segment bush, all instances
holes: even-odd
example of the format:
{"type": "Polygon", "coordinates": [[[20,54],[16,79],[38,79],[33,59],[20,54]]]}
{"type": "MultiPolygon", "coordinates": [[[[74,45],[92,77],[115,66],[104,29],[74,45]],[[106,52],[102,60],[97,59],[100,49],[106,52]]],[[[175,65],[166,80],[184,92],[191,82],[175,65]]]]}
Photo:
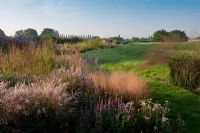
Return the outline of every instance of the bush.
{"type": "Polygon", "coordinates": [[[164,40],[164,36],[168,35],[168,32],[166,30],[162,29],[162,30],[157,31],[153,34],[152,41],[157,42],[163,42],[164,40]]]}
{"type": "Polygon", "coordinates": [[[176,60],[173,60],[170,64],[171,72],[171,76],[173,83],[179,86],[184,87],[188,89],[196,89],[200,84],[200,59],[180,59],[176,60]]]}
{"type": "Polygon", "coordinates": [[[26,38],[34,39],[38,38],[38,34],[36,30],[31,28],[27,28],[29,29],[16,31],[15,36],[15,37],[19,37],[26,38]]]}
{"type": "Polygon", "coordinates": [[[165,30],[161,30],[157,31],[153,34],[152,39],[154,42],[184,42],[188,40],[188,38],[185,32],[184,31],[176,30],[175,30],[168,32],[165,30]]]}

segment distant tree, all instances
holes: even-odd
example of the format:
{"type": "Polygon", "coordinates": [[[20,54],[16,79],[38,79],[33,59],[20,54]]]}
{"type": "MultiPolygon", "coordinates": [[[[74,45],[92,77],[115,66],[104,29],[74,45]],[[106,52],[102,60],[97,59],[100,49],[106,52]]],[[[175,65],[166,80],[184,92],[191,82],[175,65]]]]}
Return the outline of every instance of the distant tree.
{"type": "Polygon", "coordinates": [[[137,37],[132,37],[132,41],[139,41],[139,38],[137,37]]]}
{"type": "Polygon", "coordinates": [[[139,38],[138,42],[151,42],[153,40],[149,37],[141,37],[143,38],[139,38]]]}
{"type": "Polygon", "coordinates": [[[159,42],[172,42],[187,41],[188,39],[188,38],[185,32],[183,31],[178,30],[174,30],[170,32],[168,32],[165,30],[161,30],[157,31],[153,34],[152,41],[159,42]]]}
{"type": "Polygon", "coordinates": [[[15,37],[23,37],[24,33],[24,31],[23,30],[19,30],[15,32],[15,37]]]}
{"type": "Polygon", "coordinates": [[[53,29],[47,28],[45,28],[40,35],[41,37],[48,38],[55,38],[59,37],[59,32],[53,29]]]}
{"type": "Polygon", "coordinates": [[[24,37],[31,38],[37,38],[38,36],[38,34],[36,30],[34,29],[29,28],[25,30],[24,31],[24,37]]]}
{"type": "Polygon", "coordinates": [[[98,36],[93,36],[93,39],[102,39],[98,36]]]}
{"type": "Polygon", "coordinates": [[[115,43],[113,44],[118,44],[122,43],[124,39],[120,36],[116,37],[111,37],[109,38],[110,42],[115,43]]]}
{"type": "Polygon", "coordinates": [[[29,28],[25,30],[21,30],[17,31],[16,30],[15,37],[20,37],[29,38],[33,38],[33,39],[38,37],[38,34],[36,30],[34,29],[29,28]]]}
{"type": "Polygon", "coordinates": [[[0,29],[0,37],[5,37],[6,36],[3,30],[0,29]]]}
{"type": "Polygon", "coordinates": [[[187,41],[188,39],[188,38],[185,32],[183,31],[178,30],[174,30],[170,32],[169,33],[167,37],[169,41],[176,41],[174,42],[179,41],[187,41]]]}
{"type": "Polygon", "coordinates": [[[160,42],[164,41],[164,37],[168,35],[168,32],[166,30],[162,29],[163,30],[159,30],[154,33],[152,39],[152,41],[156,42],[160,42]]]}

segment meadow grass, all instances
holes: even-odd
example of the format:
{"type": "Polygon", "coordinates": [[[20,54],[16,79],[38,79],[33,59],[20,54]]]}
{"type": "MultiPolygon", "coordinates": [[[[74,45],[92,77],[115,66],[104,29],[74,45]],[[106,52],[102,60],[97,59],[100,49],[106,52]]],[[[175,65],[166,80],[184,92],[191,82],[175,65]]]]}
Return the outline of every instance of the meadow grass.
{"type": "MultiPolygon", "coordinates": [[[[125,58],[128,65],[129,61],[136,62],[129,65],[126,69],[127,72],[108,72],[109,73],[90,68],[92,67],[89,63],[86,55],[83,59],[80,54],[66,54],[56,55],[51,45],[29,45],[23,48],[11,47],[8,52],[1,52],[1,58],[0,69],[3,75],[0,75],[0,130],[3,132],[63,132],[135,132],[176,132],[181,131],[182,121],[175,116],[173,120],[169,116],[170,111],[167,101],[162,104],[154,102],[150,99],[140,100],[149,96],[149,92],[144,79],[138,77],[140,71],[145,69],[140,67],[142,56],[152,44],[140,44],[132,52],[132,45],[120,46],[118,51],[114,52],[116,58],[106,53],[111,63],[116,63],[120,60],[122,64],[125,58]],[[23,76],[30,78],[35,75],[36,79],[33,81],[23,79],[23,76]],[[136,75],[127,71],[137,71],[136,75]],[[120,53],[121,57],[117,57],[118,53],[120,53]],[[131,65],[135,65],[133,70],[131,65]],[[41,76],[45,76],[42,78],[37,78],[41,76]]],[[[152,68],[149,73],[152,73],[157,70],[152,68]]],[[[126,65],[120,67],[121,71],[126,65]]],[[[158,78],[162,75],[157,75],[158,78]]]]}
{"type": "Polygon", "coordinates": [[[109,77],[103,73],[94,74],[91,79],[91,73],[86,72],[84,66],[78,63],[84,61],[77,56],[70,58],[66,58],[65,60],[77,59],[77,62],[69,68],[62,67],[62,68],[55,70],[45,79],[37,81],[27,85],[25,84],[19,84],[13,87],[9,87],[5,82],[0,82],[0,128],[2,132],[57,132],[108,132],[112,133],[117,132],[157,132],[182,131],[178,128],[180,124],[173,124],[171,120],[168,116],[169,110],[167,102],[163,104],[153,103],[151,99],[145,100],[135,100],[134,102],[132,97],[128,101],[124,100],[128,93],[135,96],[144,95],[145,85],[144,81],[133,74],[121,73],[112,73],[109,77]],[[125,97],[121,93],[124,89],[130,92],[125,92],[125,97]],[[122,84],[123,79],[127,77],[126,84],[122,84]],[[110,91],[111,89],[117,93],[113,95],[110,91]],[[100,82],[102,78],[109,81],[100,82]],[[102,86],[102,83],[106,83],[106,85],[102,86]],[[100,87],[105,87],[104,90],[100,87]]]}
{"type": "MultiPolygon", "coordinates": [[[[163,103],[166,99],[171,103],[170,106],[172,110],[170,114],[173,118],[177,115],[181,115],[186,124],[185,127],[184,132],[190,133],[188,132],[199,133],[200,131],[199,125],[200,123],[200,97],[191,92],[179,87],[174,86],[170,82],[170,69],[168,65],[164,62],[163,64],[158,64],[162,62],[151,63],[144,67],[145,60],[145,56],[149,50],[154,50],[154,47],[157,47],[157,44],[149,43],[135,43],[126,45],[117,48],[111,49],[98,50],[90,51],[86,53],[89,56],[99,58],[100,62],[100,68],[111,71],[118,71],[133,72],[140,76],[144,77],[146,79],[147,83],[151,89],[152,93],[152,97],[154,101],[158,101],[159,103],[163,103]]],[[[194,44],[183,43],[183,45],[171,45],[166,47],[171,47],[172,51],[177,50],[181,53],[190,53],[195,51],[199,49],[198,45],[194,44]]],[[[161,49],[165,48],[167,44],[164,44],[161,49]]],[[[157,59],[159,58],[151,58],[152,61],[157,59]]],[[[160,56],[158,55],[152,56],[153,57],[160,56]]]]}
{"type": "Polygon", "coordinates": [[[10,73],[8,74],[17,73],[26,76],[41,76],[49,74],[56,66],[59,63],[56,56],[54,52],[49,44],[44,44],[40,46],[36,46],[35,44],[29,44],[29,45],[25,47],[22,49],[14,46],[10,48],[8,52],[0,52],[0,71],[3,73],[10,73]]]}
{"type": "Polygon", "coordinates": [[[144,57],[144,65],[159,64],[165,64],[169,63],[170,60],[174,58],[190,58],[196,56],[200,51],[200,44],[196,42],[178,42],[174,43],[170,42],[167,42],[163,43],[155,43],[147,52],[144,57]]]}
{"type": "Polygon", "coordinates": [[[151,99],[147,100],[140,100],[140,98],[147,97],[148,91],[145,81],[132,73],[119,72],[107,73],[92,70],[89,65],[87,59],[83,59],[80,54],[68,54],[56,55],[52,45],[39,45],[31,44],[24,47],[12,47],[7,51],[1,52],[0,61],[0,128],[1,132],[85,132],[125,132],[129,131],[134,132],[157,132],[160,130],[166,132],[170,130],[181,131],[173,126],[174,125],[168,117],[169,110],[166,104],[153,103],[151,99]],[[33,82],[31,79],[33,75],[35,77],[33,82]],[[123,82],[125,78],[126,82],[123,82]]]}

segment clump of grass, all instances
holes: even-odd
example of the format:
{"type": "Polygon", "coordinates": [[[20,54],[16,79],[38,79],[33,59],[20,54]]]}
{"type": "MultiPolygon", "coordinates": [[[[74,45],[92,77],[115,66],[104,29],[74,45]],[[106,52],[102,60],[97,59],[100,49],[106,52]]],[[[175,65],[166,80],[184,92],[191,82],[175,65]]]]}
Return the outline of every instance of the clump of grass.
{"type": "Polygon", "coordinates": [[[171,73],[171,78],[174,84],[175,84],[182,87],[189,89],[197,89],[200,85],[200,59],[196,58],[198,59],[183,59],[175,60],[170,63],[171,73]]]}
{"type": "Polygon", "coordinates": [[[91,74],[92,83],[93,82],[96,88],[103,89],[115,95],[121,95],[128,98],[140,98],[146,96],[147,96],[148,92],[147,88],[145,84],[145,81],[137,76],[131,73],[117,72],[108,73],[100,72],[95,72],[91,74]]]}
{"type": "Polygon", "coordinates": [[[17,73],[28,76],[41,76],[49,74],[59,63],[57,60],[55,55],[49,44],[43,44],[39,46],[38,46],[34,44],[30,44],[22,49],[14,46],[10,48],[8,52],[0,52],[0,71],[4,73],[17,73]]]}
{"type": "Polygon", "coordinates": [[[18,84],[23,83],[28,84],[34,81],[35,80],[34,77],[26,77],[18,74],[10,73],[2,73],[4,74],[0,74],[0,82],[7,82],[7,83],[9,87],[13,87],[18,84]]]}
{"type": "Polygon", "coordinates": [[[2,110],[3,110],[1,115],[0,122],[1,122],[0,127],[3,132],[12,132],[16,130],[23,132],[53,132],[57,131],[62,132],[68,131],[66,125],[73,121],[73,116],[72,112],[75,112],[74,107],[78,100],[71,94],[66,91],[67,87],[66,84],[57,84],[57,81],[51,80],[47,80],[40,83],[34,83],[30,85],[23,85],[25,84],[18,85],[13,88],[7,88],[4,82],[0,83],[0,102],[2,110]]]}

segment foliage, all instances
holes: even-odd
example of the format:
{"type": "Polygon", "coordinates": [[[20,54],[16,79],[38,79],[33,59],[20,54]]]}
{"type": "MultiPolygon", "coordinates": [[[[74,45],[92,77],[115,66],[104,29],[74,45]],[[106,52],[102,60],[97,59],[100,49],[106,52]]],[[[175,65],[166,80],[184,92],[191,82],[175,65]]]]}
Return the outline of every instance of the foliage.
{"type": "Polygon", "coordinates": [[[174,30],[170,32],[169,33],[166,37],[165,35],[164,41],[179,42],[183,42],[188,40],[188,38],[185,32],[183,31],[178,30],[174,30]]]}
{"type": "Polygon", "coordinates": [[[138,42],[151,42],[151,37],[141,37],[143,38],[139,38],[138,42]]]}
{"type": "Polygon", "coordinates": [[[67,43],[72,44],[80,43],[81,42],[85,40],[79,37],[71,37],[67,38],[63,37],[59,37],[56,43],[59,44],[63,44],[67,43]]]}
{"type": "Polygon", "coordinates": [[[40,37],[45,38],[57,38],[59,36],[59,32],[53,29],[49,28],[44,28],[40,35],[40,37]]]}
{"type": "Polygon", "coordinates": [[[190,89],[198,89],[196,88],[200,86],[200,60],[198,59],[179,59],[177,60],[173,60],[170,64],[171,72],[171,76],[173,83],[179,86],[184,87],[190,89]]]}
{"type": "Polygon", "coordinates": [[[38,46],[40,45],[41,47],[42,44],[47,42],[48,41],[38,39],[36,38],[32,38],[16,37],[2,37],[4,38],[0,38],[0,49],[5,52],[8,52],[11,47],[15,47],[20,49],[24,49],[22,48],[29,46],[29,44],[34,44],[32,45],[38,46]]]}
{"type": "Polygon", "coordinates": [[[0,37],[6,37],[6,36],[3,30],[0,29],[0,37]]]}
{"type": "Polygon", "coordinates": [[[161,30],[156,31],[153,35],[153,39],[151,39],[155,42],[163,42],[164,41],[164,37],[169,34],[168,33],[166,30],[163,29],[161,30]]]}
{"type": "Polygon", "coordinates": [[[45,43],[41,46],[38,46],[34,44],[30,44],[22,49],[19,48],[14,46],[9,49],[9,52],[0,52],[0,71],[2,71],[4,73],[18,73],[22,75],[31,76],[40,76],[48,74],[56,67],[59,66],[59,62],[57,60],[53,50],[52,50],[50,45],[45,43]]]}
{"type": "Polygon", "coordinates": [[[109,38],[109,41],[112,43],[117,44],[121,44],[122,43],[124,39],[122,37],[118,36],[119,37],[113,37],[109,38]]]}
{"type": "Polygon", "coordinates": [[[31,83],[34,79],[30,77],[27,77],[12,73],[2,73],[4,74],[0,74],[0,82],[7,82],[7,86],[9,87],[13,87],[17,85],[18,84],[23,83],[27,84],[31,83]]]}
{"type": "Polygon", "coordinates": [[[25,30],[21,30],[17,31],[16,30],[15,37],[19,37],[30,38],[34,39],[38,37],[38,34],[36,30],[34,29],[29,28],[25,30]]]}
{"type": "Polygon", "coordinates": [[[137,37],[132,37],[132,39],[131,40],[135,42],[139,41],[139,38],[137,37]]]}
{"type": "Polygon", "coordinates": [[[183,42],[188,40],[188,38],[185,32],[183,31],[178,30],[174,30],[170,32],[168,32],[165,30],[158,30],[160,31],[156,31],[153,35],[152,40],[155,42],[183,42]]]}

